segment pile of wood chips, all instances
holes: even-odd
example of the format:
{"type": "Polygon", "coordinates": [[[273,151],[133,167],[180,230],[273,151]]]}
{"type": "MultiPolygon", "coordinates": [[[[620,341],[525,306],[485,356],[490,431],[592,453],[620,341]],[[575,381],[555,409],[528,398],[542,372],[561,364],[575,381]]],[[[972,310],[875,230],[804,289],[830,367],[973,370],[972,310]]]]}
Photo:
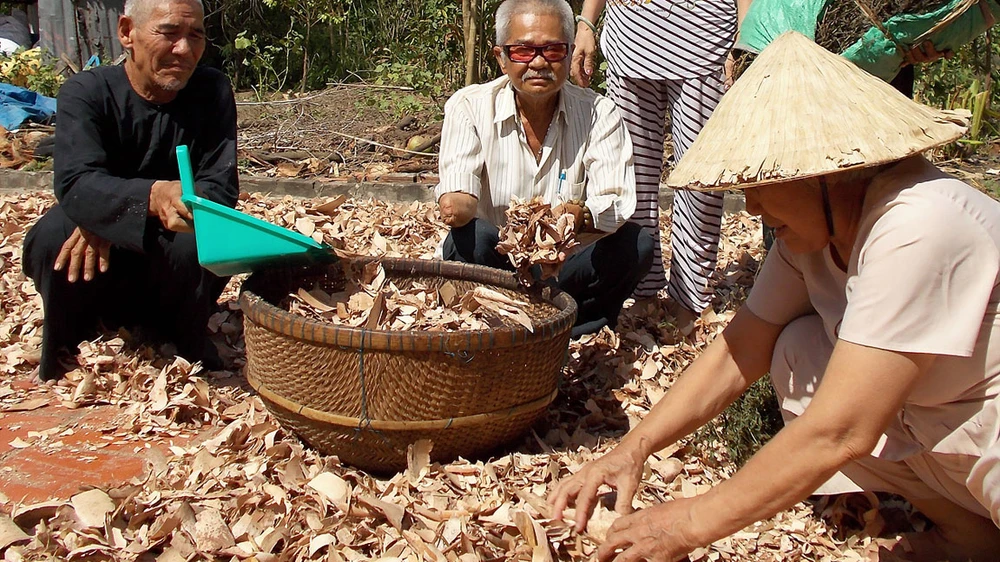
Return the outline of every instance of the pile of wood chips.
{"type": "Polygon", "coordinates": [[[555,276],[565,261],[571,250],[578,245],[575,236],[575,220],[572,214],[563,214],[557,217],[552,211],[551,206],[538,197],[525,201],[514,196],[506,213],[506,223],[500,230],[497,251],[510,259],[511,263],[516,269],[521,283],[527,286],[534,284],[535,280],[530,270],[535,265],[540,266],[542,279],[555,276]]]}
{"type": "Polygon", "coordinates": [[[439,245],[448,231],[438,215],[435,204],[416,202],[406,205],[395,205],[380,200],[354,201],[342,195],[320,203],[287,196],[277,201],[258,194],[243,194],[236,209],[283,227],[293,229],[321,243],[326,243],[347,255],[373,255],[390,257],[433,258],[439,245]]]}
{"type": "Polygon", "coordinates": [[[288,310],[301,315],[334,324],[377,330],[407,331],[411,330],[430,331],[484,330],[507,326],[514,321],[533,332],[533,324],[525,309],[529,303],[514,299],[484,286],[478,286],[460,295],[453,282],[446,282],[437,290],[421,283],[405,280],[399,285],[388,278],[380,261],[373,261],[356,268],[345,264],[346,289],[335,293],[328,293],[322,287],[302,288],[289,296],[288,310]]]}
{"type": "MultiPolygon", "coordinates": [[[[683,368],[722,330],[744,298],[762,257],[759,221],[744,214],[725,216],[713,310],[697,320],[694,340],[682,339],[662,306],[625,309],[616,332],[609,330],[572,342],[559,396],[530,434],[507,453],[488,460],[429,463],[430,442],[415,443],[407,470],[382,480],[310,450],[278,424],[238,373],[211,373],[116,335],[82,345],[77,367],[59,385],[26,387],[22,383],[38,361],[42,304],[19,268],[24,231],[54,201],[49,194],[0,194],[0,313],[0,425],[6,412],[61,407],[113,409],[118,414],[100,429],[101,443],[67,439],[81,429],[72,423],[30,433],[9,445],[58,455],[113,443],[130,444],[148,461],[149,477],[36,505],[24,505],[0,491],[0,557],[6,561],[63,560],[161,561],[200,560],[251,561],[432,561],[436,562],[590,560],[615,515],[601,505],[586,533],[578,534],[554,519],[543,499],[556,481],[609,450],[667,391],[683,368]]],[[[885,526],[877,497],[852,496],[856,501],[800,504],[692,553],[692,561],[873,561],[885,526]],[[857,527],[831,528],[836,522],[862,521],[857,527]]],[[[436,218],[411,208],[344,202],[354,217],[368,216],[370,227],[313,212],[309,202],[253,196],[243,204],[260,216],[308,219],[323,232],[366,232],[369,252],[379,254],[393,248],[420,256],[427,247],[412,240],[415,232],[435,239],[445,233],[436,218]],[[387,217],[410,217],[400,224],[387,217]]],[[[686,440],[651,457],[633,505],[640,508],[703,493],[735,471],[721,442],[686,440]]],[[[237,299],[240,277],[223,293],[224,308],[210,322],[238,352],[243,348],[237,299]]]]}

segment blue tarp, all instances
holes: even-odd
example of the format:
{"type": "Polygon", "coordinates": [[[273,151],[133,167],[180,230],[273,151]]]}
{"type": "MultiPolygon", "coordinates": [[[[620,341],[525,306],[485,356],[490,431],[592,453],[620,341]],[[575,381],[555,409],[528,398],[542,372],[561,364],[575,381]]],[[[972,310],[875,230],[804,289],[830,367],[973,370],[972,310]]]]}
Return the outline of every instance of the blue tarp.
{"type": "Polygon", "coordinates": [[[56,99],[41,95],[33,91],[0,82],[0,126],[8,130],[17,129],[27,120],[39,122],[44,122],[56,113],[56,99]]]}

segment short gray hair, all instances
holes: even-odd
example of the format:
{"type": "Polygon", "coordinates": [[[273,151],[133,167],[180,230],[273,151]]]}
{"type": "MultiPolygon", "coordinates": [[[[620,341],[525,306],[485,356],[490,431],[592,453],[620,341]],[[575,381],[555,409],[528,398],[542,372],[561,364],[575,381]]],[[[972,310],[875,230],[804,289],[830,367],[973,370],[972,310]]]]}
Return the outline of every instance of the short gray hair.
{"type": "Polygon", "coordinates": [[[567,42],[573,44],[575,37],[575,19],[572,9],[566,0],[505,0],[498,8],[495,15],[496,45],[505,45],[509,37],[510,21],[515,15],[528,14],[548,14],[560,16],[563,33],[567,42]]]}
{"type": "Polygon", "coordinates": [[[142,23],[149,17],[152,12],[154,6],[161,2],[186,2],[196,4],[200,7],[204,14],[204,6],[202,0],[126,0],[124,7],[123,14],[135,23],[142,23]]]}

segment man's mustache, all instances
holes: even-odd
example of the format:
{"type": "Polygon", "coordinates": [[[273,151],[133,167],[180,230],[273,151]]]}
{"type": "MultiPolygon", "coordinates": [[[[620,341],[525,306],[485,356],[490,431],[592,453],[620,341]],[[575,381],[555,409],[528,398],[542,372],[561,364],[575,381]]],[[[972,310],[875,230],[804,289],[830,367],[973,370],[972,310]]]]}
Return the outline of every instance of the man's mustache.
{"type": "Polygon", "coordinates": [[[543,70],[536,70],[530,69],[525,72],[522,78],[523,80],[527,80],[535,78],[540,78],[549,80],[553,80],[555,77],[552,71],[547,69],[543,70]]]}

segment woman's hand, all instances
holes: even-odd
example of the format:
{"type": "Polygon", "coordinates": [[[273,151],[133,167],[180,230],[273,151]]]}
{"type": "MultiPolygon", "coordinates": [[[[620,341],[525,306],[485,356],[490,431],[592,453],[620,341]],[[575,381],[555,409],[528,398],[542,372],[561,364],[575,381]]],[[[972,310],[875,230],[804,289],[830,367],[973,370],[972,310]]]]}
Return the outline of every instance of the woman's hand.
{"type": "Polygon", "coordinates": [[[571,75],[575,83],[581,87],[585,88],[590,86],[592,76],[594,72],[594,58],[597,48],[595,33],[586,24],[578,23],[571,64],[571,75]]]}
{"type": "Polygon", "coordinates": [[[920,44],[912,47],[909,51],[904,54],[906,63],[913,65],[913,64],[934,62],[942,58],[950,59],[954,56],[954,52],[950,50],[939,52],[931,41],[927,40],[920,44]]]}
{"type": "Polygon", "coordinates": [[[618,562],[646,561],[653,562],[672,562],[683,559],[691,551],[703,545],[694,534],[694,518],[691,513],[691,508],[698,500],[694,498],[669,501],[617,519],[611,527],[604,542],[600,547],[597,554],[601,562],[613,561],[618,562]]]}
{"type": "Polygon", "coordinates": [[[556,520],[562,520],[564,510],[571,504],[575,505],[575,527],[578,533],[584,531],[597,503],[598,488],[605,484],[615,488],[617,492],[615,511],[621,514],[627,514],[632,512],[631,502],[640,482],[645,461],[647,456],[634,447],[628,447],[621,443],[618,447],[599,459],[590,462],[578,473],[560,482],[548,499],[556,520]]]}

